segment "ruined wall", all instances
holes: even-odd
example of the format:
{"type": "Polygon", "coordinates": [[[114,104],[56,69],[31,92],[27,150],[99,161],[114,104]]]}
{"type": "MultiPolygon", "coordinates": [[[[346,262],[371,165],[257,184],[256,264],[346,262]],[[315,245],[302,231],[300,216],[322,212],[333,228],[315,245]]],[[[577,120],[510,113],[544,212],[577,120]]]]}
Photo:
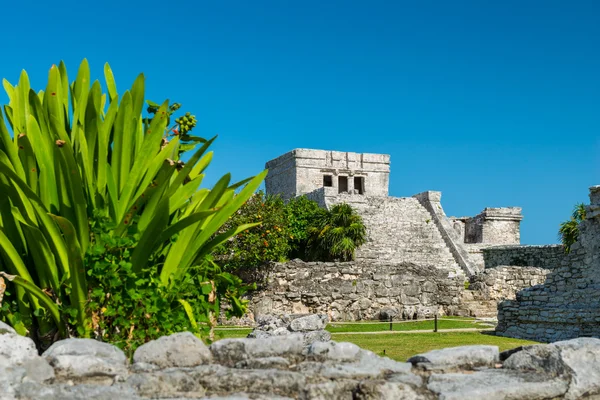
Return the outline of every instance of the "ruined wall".
{"type": "Polygon", "coordinates": [[[266,163],[265,168],[268,169],[268,174],[265,180],[265,189],[267,194],[279,194],[285,200],[295,197],[296,189],[296,168],[295,159],[293,153],[289,152],[277,158],[266,163]]]}
{"type": "MultiPolygon", "coordinates": [[[[408,263],[389,265],[380,263],[356,262],[337,263],[307,262],[295,260],[286,263],[274,263],[264,269],[264,274],[259,280],[265,283],[258,290],[252,294],[250,304],[251,318],[264,314],[297,313],[327,313],[332,321],[370,319],[377,319],[382,309],[394,309],[399,317],[411,319],[424,318],[437,312],[441,315],[454,314],[459,304],[460,294],[464,289],[465,276],[453,275],[447,270],[408,263]]],[[[256,275],[249,280],[257,280],[256,275]]]]}
{"type": "Polygon", "coordinates": [[[600,185],[590,188],[591,205],[587,209],[587,219],[579,225],[580,233],[579,241],[572,246],[570,255],[563,258],[548,275],[545,283],[518,292],[515,300],[504,301],[498,305],[498,318],[499,322],[496,332],[500,335],[548,342],[582,336],[591,336],[600,337],[600,195],[600,185]]]}
{"type": "Polygon", "coordinates": [[[482,249],[485,268],[492,268],[498,266],[529,266],[550,269],[559,266],[566,256],[562,245],[522,246],[509,246],[495,246],[482,249]]]}

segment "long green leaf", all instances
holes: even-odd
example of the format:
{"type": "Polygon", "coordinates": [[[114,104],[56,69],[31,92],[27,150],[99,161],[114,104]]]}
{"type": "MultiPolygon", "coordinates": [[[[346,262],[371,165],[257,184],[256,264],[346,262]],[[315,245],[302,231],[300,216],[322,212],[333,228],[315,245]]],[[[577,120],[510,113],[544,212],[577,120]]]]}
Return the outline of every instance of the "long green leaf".
{"type": "Polygon", "coordinates": [[[62,337],[66,337],[66,331],[65,326],[60,317],[60,313],[57,305],[53,302],[51,298],[38,287],[29,280],[24,279],[20,276],[7,274],[6,272],[0,271],[0,274],[8,280],[21,287],[32,296],[42,303],[44,307],[48,310],[58,327],[62,337]]]}
{"type": "Polygon", "coordinates": [[[51,215],[63,233],[67,246],[69,261],[71,268],[71,274],[69,278],[71,286],[71,305],[77,309],[78,326],[83,328],[82,337],[89,337],[91,330],[91,320],[87,314],[86,307],[88,290],[85,270],[83,264],[82,253],[74,227],[69,220],[55,215],[51,215]]]}

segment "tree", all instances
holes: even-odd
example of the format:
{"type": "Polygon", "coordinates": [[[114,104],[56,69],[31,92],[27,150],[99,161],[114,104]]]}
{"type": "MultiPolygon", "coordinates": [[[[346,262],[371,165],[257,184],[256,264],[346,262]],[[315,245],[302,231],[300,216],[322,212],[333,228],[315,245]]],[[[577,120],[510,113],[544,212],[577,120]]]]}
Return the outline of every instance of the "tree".
{"type": "Polygon", "coordinates": [[[290,247],[289,258],[299,258],[306,259],[309,235],[308,234],[308,228],[323,220],[327,215],[327,211],[319,206],[317,202],[310,200],[304,196],[300,196],[290,200],[285,207],[285,214],[290,233],[289,240],[290,247]]]}
{"type": "Polygon", "coordinates": [[[316,224],[308,228],[308,251],[312,259],[327,260],[334,260],[349,261],[354,259],[354,254],[356,249],[366,242],[366,229],[362,219],[350,205],[346,204],[339,204],[332,207],[330,211],[326,213],[322,219],[316,222],[316,224]]]}
{"type": "Polygon", "coordinates": [[[569,253],[573,244],[578,240],[579,234],[579,224],[586,219],[586,213],[584,204],[580,203],[575,206],[571,218],[567,221],[563,222],[560,226],[558,235],[561,242],[565,248],[565,252],[569,253]]]}

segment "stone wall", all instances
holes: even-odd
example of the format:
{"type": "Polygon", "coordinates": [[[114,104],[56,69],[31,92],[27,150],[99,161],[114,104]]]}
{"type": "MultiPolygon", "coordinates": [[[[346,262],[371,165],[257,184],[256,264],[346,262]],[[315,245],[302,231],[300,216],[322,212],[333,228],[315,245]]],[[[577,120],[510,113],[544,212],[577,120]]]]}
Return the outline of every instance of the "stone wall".
{"type": "Polygon", "coordinates": [[[314,313],[327,314],[332,321],[371,319],[378,319],[382,310],[393,310],[398,318],[414,319],[432,316],[436,311],[439,315],[455,314],[460,302],[460,295],[464,288],[465,275],[454,275],[447,270],[409,263],[393,264],[375,264],[367,262],[325,263],[294,260],[287,263],[272,263],[261,271],[265,275],[248,277],[248,280],[265,282],[250,296],[249,319],[265,314],[281,314],[314,313]]]}
{"type": "Polygon", "coordinates": [[[292,400],[354,399],[358,400],[511,399],[525,400],[598,398],[600,394],[600,339],[583,338],[546,345],[537,345],[500,352],[497,346],[467,346],[434,350],[413,356],[406,362],[398,362],[346,342],[319,341],[306,345],[301,335],[255,339],[227,339],[218,341],[208,347],[190,332],[178,333],[149,342],[137,348],[131,363],[118,347],[90,339],[69,339],[56,342],[40,356],[33,342],[28,338],[0,331],[0,398],[27,400],[103,400],[171,399],[292,400]]]}
{"type": "Polygon", "coordinates": [[[579,225],[580,232],[579,241],[571,247],[571,252],[548,274],[545,283],[517,292],[516,299],[502,302],[498,307],[498,321],[497,334],[501,335],[549,342],[582,336],[600,337],[600,185],[590,188],[591,205],[587,209],[587,219],[579,225]]]}
{"type": "Polygon", "coordinates": [[[560,265],[565,258],[565,253],[562,245],[544,245],[542,246],[495,246],[482,249],[485,268],[493,268],[499,266],[528,266],[548,269],[552,269],[560,265]]]}

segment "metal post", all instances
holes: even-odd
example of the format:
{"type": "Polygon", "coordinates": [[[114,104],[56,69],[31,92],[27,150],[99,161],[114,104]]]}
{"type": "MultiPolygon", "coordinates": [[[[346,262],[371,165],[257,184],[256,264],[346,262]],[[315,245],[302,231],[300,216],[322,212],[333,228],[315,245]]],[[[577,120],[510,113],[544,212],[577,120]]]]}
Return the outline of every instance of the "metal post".
{"type": "Polygon", "coordinates": [[[434,332],[437,332],[438,330],[438,319],[437,312],[434,316],[434,332]]]}
{"type": "Polygon", "coordinates": [[[389,330],[392,331],[393,329],[393,321],[392,323],[393,318],[390,316],[389,320],[390,324],[389,330]]]}

